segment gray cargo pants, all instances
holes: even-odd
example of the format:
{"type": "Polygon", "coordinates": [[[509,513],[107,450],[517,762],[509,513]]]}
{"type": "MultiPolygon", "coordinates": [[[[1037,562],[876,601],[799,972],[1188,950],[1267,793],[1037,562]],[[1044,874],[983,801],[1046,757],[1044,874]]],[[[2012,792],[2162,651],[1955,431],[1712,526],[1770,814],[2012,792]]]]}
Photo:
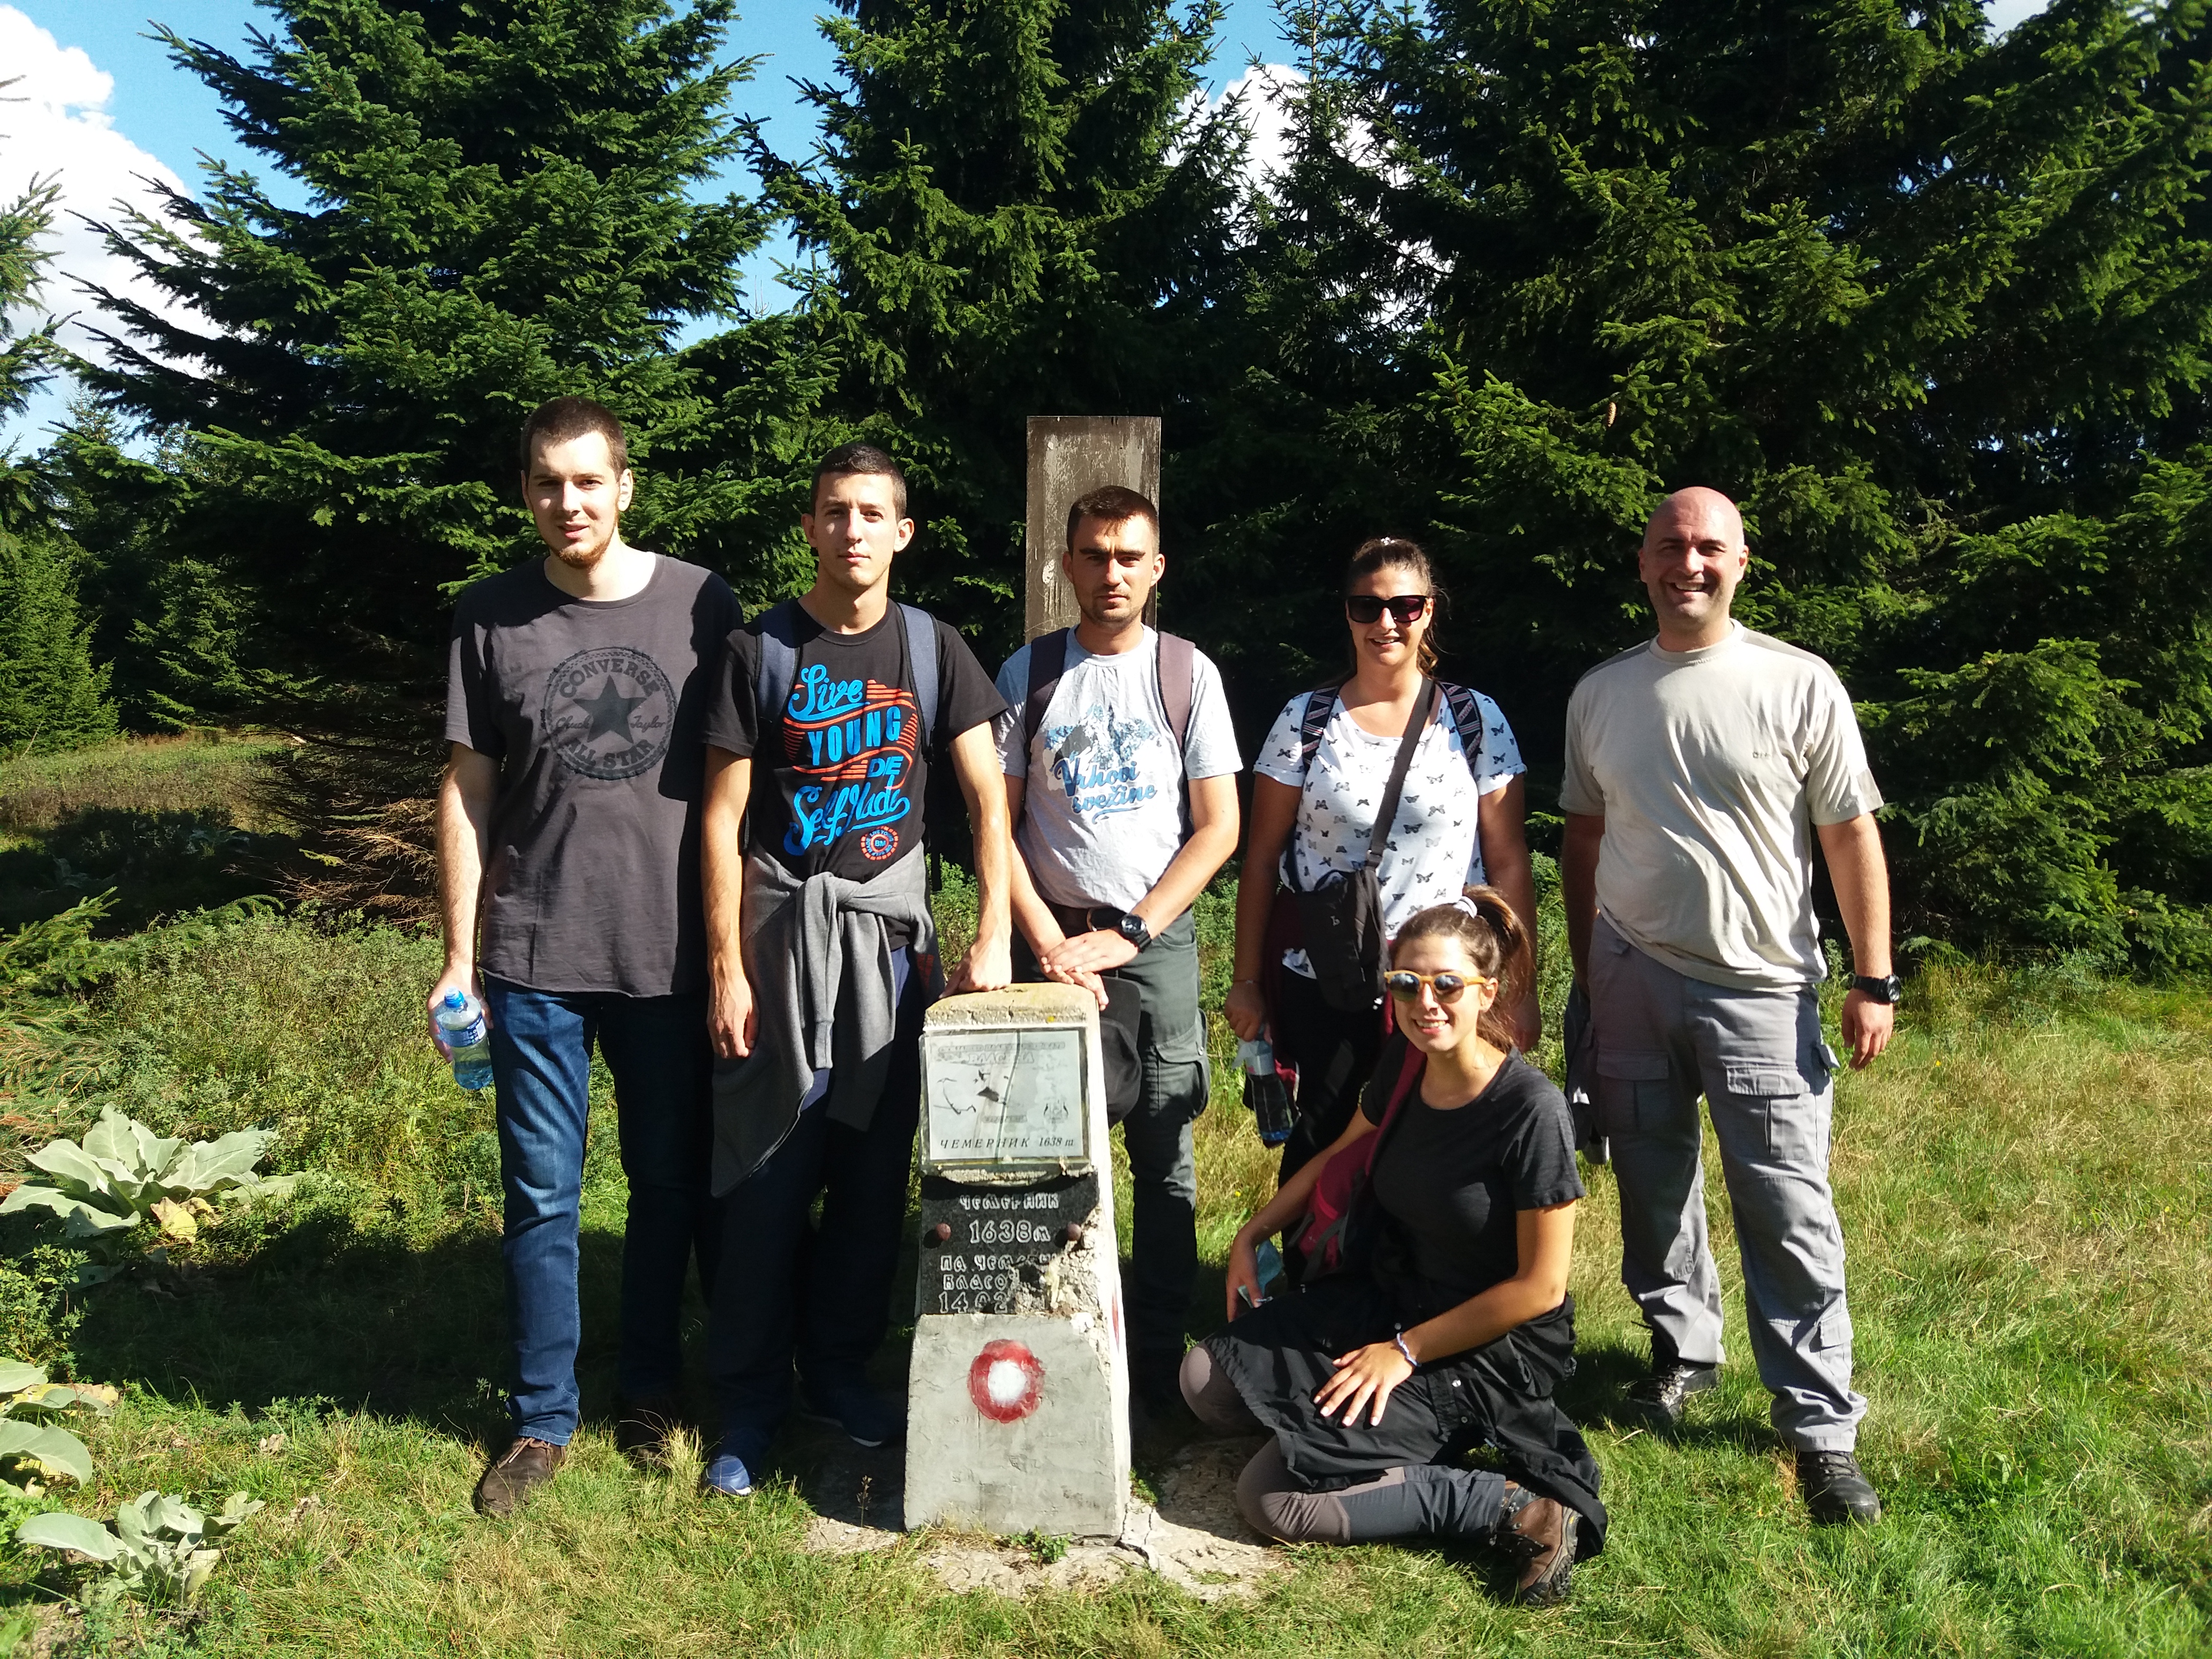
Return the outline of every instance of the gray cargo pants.
{"type": "Polygon", "coordinates": [[[1707,1235],[1697,1102],[1702,1092],[1711,1110],[1739,1243],[1752,1349],[1762,1380],[1774,1395],[1771,1419],[1784,1440],[1797,1449],[1852,1449],[1867,1401],[1851,1389],[1851,1328],[1845,1299],[1844,1243],[1827,1177],[1834,1058],[1821,1036],[1816,993],[1748,992],[1688,978],[1632,947],[1600,915],[1595,924],[1588,967],[1596,1054],[1594,1096],[1599,1128],[1609,1137],[1622,1207],[1623,1280],[1652,1330],[1654,1360],[1715,1365],[1723,1360],[1721,1291],[1707,1235]]]}

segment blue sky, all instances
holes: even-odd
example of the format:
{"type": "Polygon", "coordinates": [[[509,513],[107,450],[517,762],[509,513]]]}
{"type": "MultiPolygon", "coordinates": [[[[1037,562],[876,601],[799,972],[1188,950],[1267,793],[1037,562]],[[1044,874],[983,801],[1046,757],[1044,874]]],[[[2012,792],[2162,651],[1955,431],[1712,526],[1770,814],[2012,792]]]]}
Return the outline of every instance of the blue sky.
{"type": "MultiPolygon", "coordinates": [[[[101,215],[118,195],[143,196],[137,179],[149,173],[191,186],[202,153],[258,173],[277,200],[291,204],[303,198],[234,140],[213,92],[171,61],[167,48],[149,36],[149,18],[220,50],[246,55],[252,29],[268,26],[269,13],[252,0],[5,0],[0,6],[0,58],[17,66],[33,106],[0,115],[0,193],[13,195],[33,173],[62,172],[70,209],[101,215]]],[[[728,36],[729,55],[763,57],[754,79],[738,90],[737,106],[763,120],[771,144],[788,156],[805,153],[815,127],[793,83],[793,78],[829,79],[834,59],[815,22],[820,6],[790,0],[756,0],[728,36]]],[[[1291,51],[1279,33],[1273,0],[1231,0],[1211,88],[1217,95],[1243,71],[1251,56],[1283,62],[1291,51]]],[[[95,239],[72,220],[65,227],[55,274],[117,284],[126,274],[99,252],[95,239]]],[[[774,272],[793,251],[781,238],[748,261],[747,284],[757,303],[771,307],[783,301],[774,272]]],[[[0,438],[29,448],[63,409],[63,392],[57,387],[40,395],[27,416],[0,428],[0,438]]],[[[65,280],[51,283],[46,303],[59,311],[83,305],[65,280]]],[[[731,190],[750,191],[753,179],[741,167],[726,181],[731,190]]],[[[84,349],[91,343],[72,330],[72,343],[84,349]]]]}

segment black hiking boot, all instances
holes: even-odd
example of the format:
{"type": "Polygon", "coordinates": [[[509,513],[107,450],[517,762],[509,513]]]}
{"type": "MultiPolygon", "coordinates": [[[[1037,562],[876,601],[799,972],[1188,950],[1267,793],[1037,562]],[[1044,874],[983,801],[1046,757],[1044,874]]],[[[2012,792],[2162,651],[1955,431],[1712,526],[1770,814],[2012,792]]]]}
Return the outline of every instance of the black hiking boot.
{"type": "Polygon", "coordinates": [[[1713,1389],[1717,1385],[1718,1366],[1673,1362],[1655,1365],[1649,1376],[1631,1388],[1626,1397],[1630,1408],[1644,1416],[1652,1427],[1668,1431],[1679,1427],[1690,1396],[1713,1389]]]}
{"type": "Polygon", "coordinates": [[[1798,1450],[1796,1455],[1797,1481],[1813,1521],[1824,1524],[1873,1524],[1881,1519],[1881,1507],[1878,1494],[1865,1476],[1850,1450],[1798,1450]]]}

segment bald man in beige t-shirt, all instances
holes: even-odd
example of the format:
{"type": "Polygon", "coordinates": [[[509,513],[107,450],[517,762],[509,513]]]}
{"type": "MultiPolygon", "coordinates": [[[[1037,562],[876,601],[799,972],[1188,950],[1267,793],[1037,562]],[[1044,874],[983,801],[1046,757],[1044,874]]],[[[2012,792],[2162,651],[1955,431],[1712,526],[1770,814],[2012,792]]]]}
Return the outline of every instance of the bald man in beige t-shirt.
{"type": "Polygon", "coordinates": [[[1753,1356],[1773,1398],[1772,1421],[1797,1454],[1799,1484],[1815,1520],[1868,1522],[1880,1518],[1880,1500],[1853,1455],[1865,1400],[1853,1390],[1842,1235],[1827,1178],[1833,1054],[1821,1036],[1816,987],[1827,973],[1812,904],[1812,838],[1824,851],[1858,969],[1843,1010],[1841,1036],[1855,1067],[1865,1066],[1889,1041],[1898,988],[1891,965],[1887,876],[1874,811],[1881,805],[1844,688],[1819,657],[1741,627],[1729,613],[1748,553],[1735,505],[1711,489],[1673,494],[1652,517],[1639,551],[1639,572],[1657,617],[1657,638],[1593,668],[1577,686],[1568,709],[1563,882],[1576,978],[1590,997],[1597,1127],[1608,1137],[1622,1201],[1623,1278],[1653,1334],[1652,1371],[1631,1396],[1662,1428],[1680,1423],[1688,1397],[1714,1386],[1722,1356],[1720,1285],[1706,1237],[1697,1100],[1708,1100],[1739,1239],[1753,1356]]]}

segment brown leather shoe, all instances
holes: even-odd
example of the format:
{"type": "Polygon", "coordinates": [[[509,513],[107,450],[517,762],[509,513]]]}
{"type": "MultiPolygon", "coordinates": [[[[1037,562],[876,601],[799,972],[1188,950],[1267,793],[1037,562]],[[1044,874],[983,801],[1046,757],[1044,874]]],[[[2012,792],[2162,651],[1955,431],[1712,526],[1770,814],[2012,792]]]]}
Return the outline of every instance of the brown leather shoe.
{"type": "Polygon", "coordinates": [[[565,1457],[565,1448],[529,1437],[517,1437],[502,1455],[487,1468],[476,1488],[475,1503],[479,1512],[494,1516],[507,1516],[521,1505],[532,1491],[552,1479],[565,1457]]]}
{"type": "Polygon", "coordinates": [[[673,1396],[664,1395],[620,1403],[615,1430],[617,1449],[635,1465],[656,1468],[665,1464],[669,1440],[684,1425],[681,1402],[673,1396]]]}
{"type": "Polygon", "coordinates": [[[1557,1606],[1567,1599],[1576,1551],[1578,1515],[1565,1505],[1509,1481],[1498,1530],[1498,1545],[1523,1565],[1513,1598],[1517,1601],[1540,1607],[1557,1606]]]}

